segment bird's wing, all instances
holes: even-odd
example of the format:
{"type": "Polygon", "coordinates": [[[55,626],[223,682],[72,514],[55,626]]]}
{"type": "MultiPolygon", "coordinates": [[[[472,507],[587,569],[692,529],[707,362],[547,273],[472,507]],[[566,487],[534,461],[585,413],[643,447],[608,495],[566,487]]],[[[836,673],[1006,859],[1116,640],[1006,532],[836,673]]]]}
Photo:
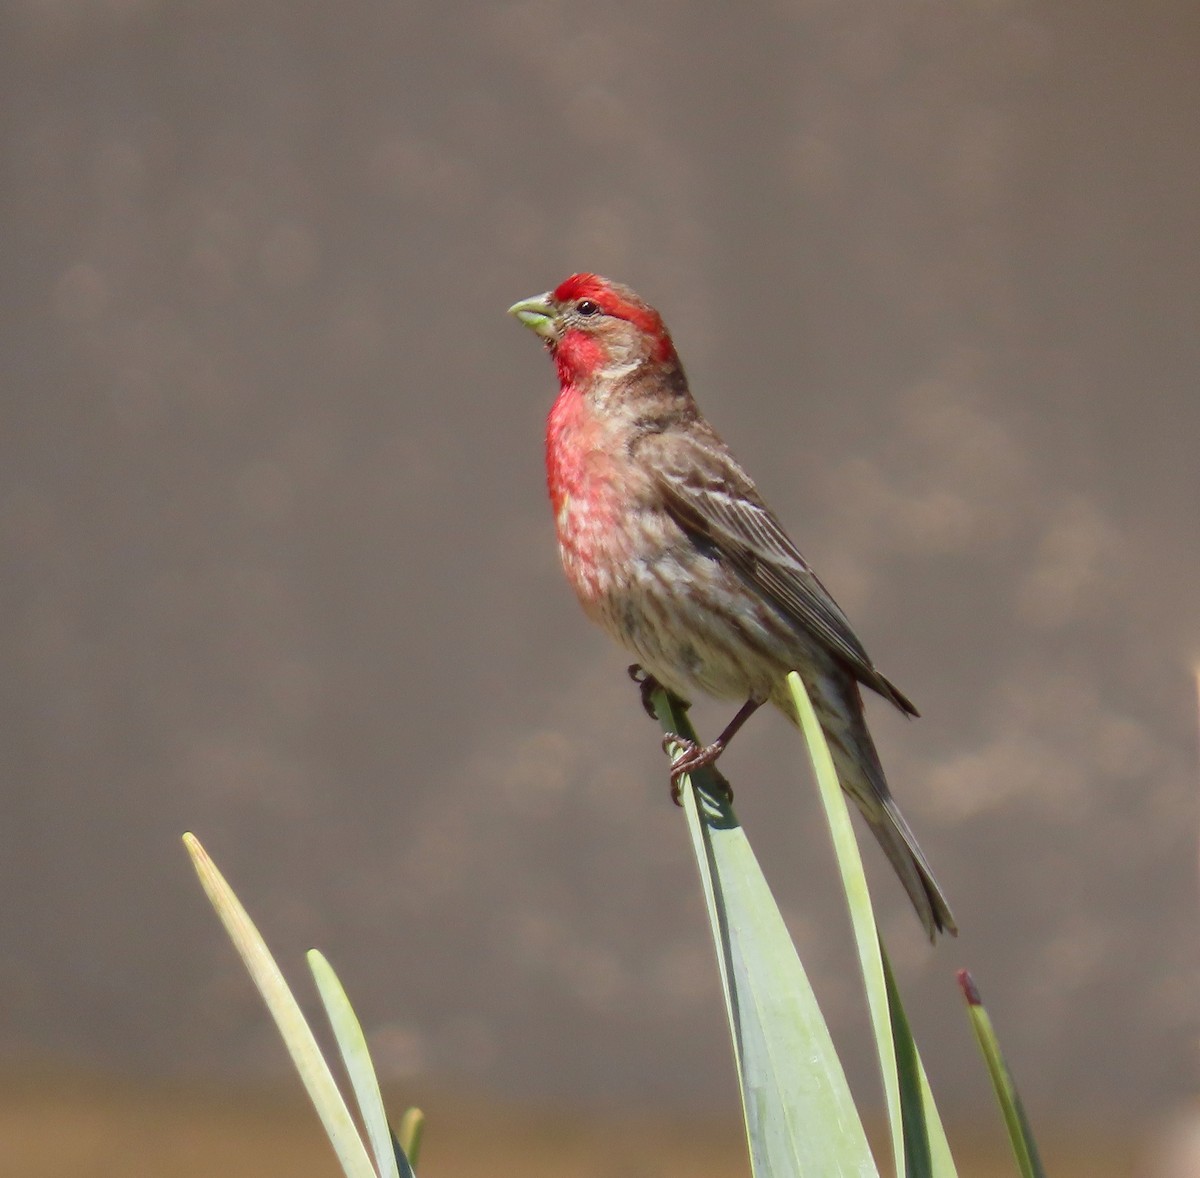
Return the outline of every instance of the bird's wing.
{"type": "Polygon", "coordinates": [[[753,482],[713,433],[710,446],[676,434],[657,436],[657,445],[647,437],[656,476],[670,513],[683,528],[712,545],[800,630],[814,637],[848,667],[855,678],[887,698],[904,713],[917,715],[916,707],[874,667],[846,617],[762,499],[753,482]]]}

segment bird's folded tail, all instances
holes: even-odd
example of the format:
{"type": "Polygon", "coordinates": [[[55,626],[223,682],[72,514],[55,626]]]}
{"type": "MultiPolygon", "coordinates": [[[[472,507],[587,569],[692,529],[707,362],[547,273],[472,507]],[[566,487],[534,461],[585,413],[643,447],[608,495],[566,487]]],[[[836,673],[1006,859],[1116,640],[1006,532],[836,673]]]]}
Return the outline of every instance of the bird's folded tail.
{"type": "MultiPolygon", "coordinates": [[[[848,676],[823,675],[805,680],[829,747],[841,787],[857,804],[907,892],[931,941],[935,941],[939,932],[957,934],[958,929],[949,906],[916,839],[890,793],[874,744],[867,728],[858,687],[848,676]]],[[[790,698],[775,697],[782,709],[798,723],[790,698]]]]}
{"type": "Polygon", "coordinates": [[[906,890],[931,941],[935,941],[939,932],[956,935],[958,930],[951,910],[916,840],[893,799],[888,795],[878,810],[859,805],[867,821],[906,890]]]}

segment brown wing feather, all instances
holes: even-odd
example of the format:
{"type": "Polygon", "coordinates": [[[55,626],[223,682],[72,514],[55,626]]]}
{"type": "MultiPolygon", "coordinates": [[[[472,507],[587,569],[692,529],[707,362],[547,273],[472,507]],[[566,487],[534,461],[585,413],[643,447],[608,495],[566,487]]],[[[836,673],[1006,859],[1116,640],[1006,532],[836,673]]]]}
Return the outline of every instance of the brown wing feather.
{"type": "Polygon", "coordinates": [[[917,716],[916,707],[884,676],[876,670],[844,614],[760,496],[752,480],[713,434],[714,446],[701,446],[674,433],[666,444],[664,434],[642,439],[653,450],[659,487],[673,516],[682,527],[706,539],[754,586],[804,632],[815,637],[850,669],[858,681],[878,692],[906,714],[917,716]]]}

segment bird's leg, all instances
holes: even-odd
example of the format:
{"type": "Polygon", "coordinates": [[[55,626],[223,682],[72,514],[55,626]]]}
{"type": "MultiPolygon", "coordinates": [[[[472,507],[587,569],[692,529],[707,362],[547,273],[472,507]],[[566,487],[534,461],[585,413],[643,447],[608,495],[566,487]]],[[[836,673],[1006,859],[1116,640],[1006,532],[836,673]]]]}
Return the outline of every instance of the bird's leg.
{"type": "MultiPolygon", "coordinates": [[[[690,769],[712,764],[736,732],[748,721],[759,704],[749,707],[751,702],[741,709],[714,744],[701,748],[696,742],[672,732],[662,739],[662,748],[665,752],[674,744],[684,748],[671,766],[671,800],[678,806],[684,805],[679,796],[680,782],[690,769]],[[676,765],[689,750],[698,753],[712,753],[712,760],[698,762],[695,766],[677,770],[676,765]]],[[[653,694],[663,685],[639,663],[631,662],[629,666],[629,676],[642,694],[642,706],[652,721],[660,719],[654,708],[653,694]]],[[[713,787],[729,801],[733,801],[733,788],[719,769],[713,769],[713,787]]],[[[672,703],[686,712],[691,704],[668,691],[672,703]]]]}
{"type": "MultiPolygon", "coordinates": [[[[643,708],[653,721],[658,719],[652,700],[653,692],[661,688],[661,683],[639,665],[636,663],[628,665],[627,672],[630,678],[638,685],[643,708]]],[[[687,703],[675,697],[675,702],[685,709],[689,707],[687,703]]]]}
{"type": "Polygon", "coordinates": [[[706,746],[702,746],[690,740],[671,733],[665,737],[663,743],[666,752],[672,744],[679,746],[680,750],[673,760],[671,766],[671,786],[673,799],[678,803],[682,776],[711,765],[719,758],[735,734],[765,701],[750,697],[714,742],[706,746]]]}

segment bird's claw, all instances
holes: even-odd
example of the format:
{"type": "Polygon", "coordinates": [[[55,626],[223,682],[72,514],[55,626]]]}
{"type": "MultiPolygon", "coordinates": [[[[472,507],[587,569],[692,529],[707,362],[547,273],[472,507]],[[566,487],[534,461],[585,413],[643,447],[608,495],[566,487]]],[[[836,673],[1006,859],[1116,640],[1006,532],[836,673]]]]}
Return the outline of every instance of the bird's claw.
{"type": "MultiPolygon", "coordinates": [[[[670,756],[673,746],[677,749],[671,762],[670,777],[670,789],[672,800],[678,807],[681,803],[682,778],[700,769],[713,766],[725,747],[719,741],[706,746],[674,733],[670,733],[663,737],[662,747],[670,756]]],[[[725,800],[732,801],[733,790],[726,778],[717,770],[713,768],[714,785],[725,800]]]]}
{"type": "Polygon", "coordinates": [[[654,720],[658,719],[652,700],[653,692],[661,686],[655,678],[646,672],[639,664],[630,664],[627,670],[631,680],[638,685],[642,705],[648,716],[654,720]]]}
{"type": "MultiPolygon", "coordinates": [[[[724,750],[726,740],[719,740],[710,745],[702,746],[695,741],[674,733],[667,733],[662,740],[663,751],[672,756],[670,775],[670,791],[673,802],[678,806],[682,805],[681,794],[683,777],[699,769],[712,766],[724,750]]],[[[653,719],[659,719],[651,696],[663,686],[639,664],[633,663],[626,668],[630,679],[638,685],[644,710],[653,719]]],[[[718,770],[713,769],[710,786],[713,792],[726,801],[732,801],[733,791],[727,780],[718,770]]],[[[672,703],[685,711],[690,705],[672,695],[672,703]]]]}

